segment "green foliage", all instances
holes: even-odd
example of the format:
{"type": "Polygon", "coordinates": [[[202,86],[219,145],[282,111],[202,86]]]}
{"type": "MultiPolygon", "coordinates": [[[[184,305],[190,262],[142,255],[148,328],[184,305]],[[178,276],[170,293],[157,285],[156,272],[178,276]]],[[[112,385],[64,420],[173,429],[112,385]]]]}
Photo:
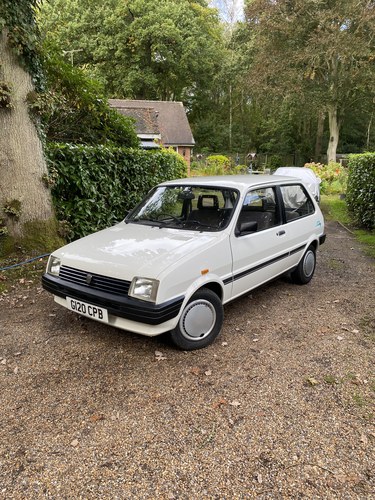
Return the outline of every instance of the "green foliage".
{"type": "Polygon", "coordinates": [[[14,200],[6,201],[3,207],[3,212],[9,216],[14,218],[14,219],[18,220],[21,214],[21,202],[16,199],[12,199],[14,200]]]}
{"type": "Polygon", "coordinates": [[[36,12],[40,5],[40,0],[1,0],[0,5],[0,35],[4,27],[7,28],[7,36],[10,44],[31,75],[35,86],[39,91],[43,86],[43,74],[40,63],[39,50],[38,46],[39,32],[38,27],[35,21],[36,12]]]}
{"type": "Polygon", "coordinates": [[[181,156],[171,150],[149,151],[120,148],[112,146],[91,146],[49,143],[47,149],[49,170],[55,181],[52,192],[58,219],[64,224],[64,236],[70,239],[81,237],[98,230],[109,226],[123,219],[127,211],[134,207],[154,185],[166,180],[175,178],[186,177],[186,165],[181,156]]]}
{"type": "Polygon", "coordinates": [[[73,67],[57,56],[54,47],[46,47],[44,50],[45,56],[43,60],[48,90],[40,94],[33,93],[28,96],[29,107],[33,113],[41,116],[45,134],[48,141],[88,144],[102,144],[111,143],[123,147],[137,147],[139,142],[134,128],[133,119],[121,115],[116,111],[110,108],[102,88],[99,83],[87,77],[82,70],[73,67]]]}
{"type": "Polygon", "coordinates": [[[368,104],[373,98],[374,65],[373,61],[375,25],[375,11],[371,2],[364,0],[332,0],[328,2],[312,0],[253,0],[246,2],[245,11],[249,34],[254,42],[247,58],[249,66],[247,82],[252,86],[253,93],[261,100],[270,102],[271,96],[287,99],[297,99],[305,123],[309,121],[309,115],[319,111],[330,114],[330,138],[328,142],[330,158],[336,153],[336,143],[339,137],[339,127],[348,108],[355,106],[367,93],[369,97],[368,104]]]}
{"type": "Polygon", "coordinates": [[[328,165],[319,163],[308,163],[303,166],[309,168],[322,180],[320,187],[322,193],[326,194],[330,194],[345,193],[346,191],[348,173],[346,168],[342,167],[340,163],[333,162],[329,162],[328,165]]]}
{"type": "Polygon", "coordinates": [[[80,0],[51,0],[43,5],[41,17],[41,26],[48,39],[53,40],[65,51],[68,46],[67,57],[74,58],[74,62],[105,83],[107,91],[117,97],[170,100],[182,100],[209,82],[220,63],[218,43],[221,33],[217,11],[206,7],[206,2],[195,2],[188,0],[159,0],[155,2],[147,0],[80,0]]]}
{"type": "Polygon", "coordinates": [[[12,87],[7,83],[3,81],[0,81],[0,108],[10,109],[13,107],[11,99],[12,97],[12,87]]]}
{"type": "MultiPolygon", "coordinates": [[[[337,195],[322,195],[320,205],[326,219],[329,220],[334,220],[351,229],[357,239],[363,246],[364,252],[375,259],[375,230],[370,231],[363,229],[356,229],[352,226],[355,224],[351,212],[350,213],[345,199],[343,199],[337,195]]],[[[334,262],[337,267],[337,261],[334,261],[334,262]]]]}
{"type": "Polygon", "coordinates": [[[271,169],[272,172],[278,168],[283,166],[282,158],[278,155],[272,155],[269,159],[268,164],[267,162],[267,167],[271,169]]]}
{"type": "Polygon", "coordinates": [[[191,175],[196,177],[200,176],[223,175],[235,175],[242,174],[247,172],[247,165],[234,165],[230,158],[223,155],[212,155],[206,158],[205,163],[201,162],[193,162],[191,166],[191,175]]]}
{"type": "Polygon", "coordinates": [[[231,163],[229,158],[223,155],[212,155],[207,157],[206,162],[206,171],[209,173],[206,175],[223,175],[230,169],[231,163]]]}
{"type": "Polygon", "coordinates": [[[356,155],[350,155],[349,160],[349,174],[347,192],[347,201],[349,209],[357,223],[366,228],[371,230],[375,228],[375,153],[367,153],[356,155]]]}

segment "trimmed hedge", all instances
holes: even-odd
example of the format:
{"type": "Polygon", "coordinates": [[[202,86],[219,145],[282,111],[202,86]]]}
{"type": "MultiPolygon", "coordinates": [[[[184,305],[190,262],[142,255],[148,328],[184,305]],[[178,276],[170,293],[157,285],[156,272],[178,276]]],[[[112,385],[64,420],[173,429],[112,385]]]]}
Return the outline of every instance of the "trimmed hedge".
{"type": "Polygon", "coordinates": [[[161,182],[175,178],[187,177],[186,163],[178,154],[171,150],[146,151],[137,149],[120,148],[113,146],[93,146],[49,143],[46,148],[49,176],[45,180],[51,188],[57,217],[60,222],[62,236],[69,240],[75,239],[112,225],[122,220],[128,210],[134,207],[153,186],[161,182]]]}
{"type": "Polygon", "coordinates": [[[349,155],[349,173],[347,189],[347,205],[355,220],[360,225],[371,230],[375,228],[375,153],[364,153],[364,154],[349,155]]]}

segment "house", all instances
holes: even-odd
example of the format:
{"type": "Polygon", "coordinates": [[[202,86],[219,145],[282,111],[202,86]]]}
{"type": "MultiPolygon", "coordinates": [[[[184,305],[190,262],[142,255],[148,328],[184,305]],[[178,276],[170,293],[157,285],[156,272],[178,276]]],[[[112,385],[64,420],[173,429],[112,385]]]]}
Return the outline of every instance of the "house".
{"type": "Polygon", "coordinates": [[[142,146],[147,149],[158,147],[157,144],[160,143],[165,147],[171,147],[183,157],[189,166],[193,148],[195,143],[187,117],[185,109],[182,102],[165,101],[130,100],[111,99],[109,101],[110,106],[122,114],[135,119],[135,125],[137,134],[140,139],[142,146]]]}

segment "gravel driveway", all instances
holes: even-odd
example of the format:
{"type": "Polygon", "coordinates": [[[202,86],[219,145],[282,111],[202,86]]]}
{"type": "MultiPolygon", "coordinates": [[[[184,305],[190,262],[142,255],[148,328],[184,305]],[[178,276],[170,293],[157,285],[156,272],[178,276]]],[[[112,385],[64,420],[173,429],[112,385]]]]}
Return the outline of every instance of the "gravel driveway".
{"type": "Polygon", "coordinates": [[[224,329],[215,343],[206,349],[187,353],[175,350],[166,340],[144,338],[83,319],[54,304],[52,297],[41,289],[39,284],[24,284],[0,299],[0,499],[71,498],[160,498],[164,499],[317,498],[369,499],[375,496],[374,361],[375,331],[374,262],[363,254],[357,242],[336,223],[328,223],[327,240],[318,253],[318,266],[314,279],[307,286],[295,286],[283,278],[225,307],[224,329]]]}

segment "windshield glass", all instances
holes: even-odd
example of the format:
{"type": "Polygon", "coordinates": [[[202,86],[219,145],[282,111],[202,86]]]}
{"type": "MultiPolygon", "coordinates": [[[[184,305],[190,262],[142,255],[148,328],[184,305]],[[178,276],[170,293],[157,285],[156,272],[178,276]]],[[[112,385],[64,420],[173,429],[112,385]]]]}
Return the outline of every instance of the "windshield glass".
{"type": "Polygon", "coordinates": [[[124,222],[192,230],[203,231],[218,231],[223,229],[228,225],[233,213],[238,197],[237,191],[225,188],[177,185],[175,186],[163,186],[155,188],[131,213],[124,222]]]}

